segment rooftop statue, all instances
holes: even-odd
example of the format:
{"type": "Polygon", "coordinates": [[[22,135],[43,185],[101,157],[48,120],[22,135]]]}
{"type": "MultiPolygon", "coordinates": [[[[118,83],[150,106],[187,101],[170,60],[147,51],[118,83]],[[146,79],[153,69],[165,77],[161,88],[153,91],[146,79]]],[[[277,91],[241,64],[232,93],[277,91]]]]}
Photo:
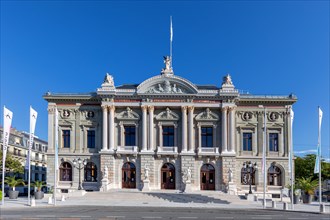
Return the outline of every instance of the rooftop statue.
{"type": "Polygon", "coordinates": [[[233,85],[231,77],[228,73],[227,76],[223,77],[223,86],[224,84],[227,85],[233,85]]]}
{"type": "Polygon", "coordinates": [[[172,61],[170,56],[164,56],[164,58],[165,68],[162,69],[161,74],[173,74],[172,65],[172,61]]]}
{"type": "Polygon", "coordinates": [[[112,76],[108,73],[106,73],[106,76],[105,76],[103,84],[107,85],[108,86],[112,86],[113,88],[114,84],[114,81],[112,76]]]}

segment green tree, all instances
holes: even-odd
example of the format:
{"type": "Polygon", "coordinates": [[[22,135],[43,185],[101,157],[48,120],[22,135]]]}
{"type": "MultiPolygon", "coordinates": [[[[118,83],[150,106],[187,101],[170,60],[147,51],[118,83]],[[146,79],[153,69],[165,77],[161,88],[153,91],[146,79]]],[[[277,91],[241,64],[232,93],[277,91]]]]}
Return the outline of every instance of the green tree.
{"type": "MultiPolygon", "coordinates": [[[[12,157],[13,156],[7,153],[6,158],[5,167],[5,171],[8,172],[15,174],[23,174],[24,172],[24,168],[20,161],[12,157]]],[[[0,154],[0,169],[2,172],[2,160],[3,154],[1,149],[0,154]]]]}
{"type": "MultiPolygon", "coordinates": [[[[308,154],[303,157],[297,157],[295,161],[295,178],[298,179],[304,178],[306,179],[310,177],[313,180],[318,178],[318,174],[314,174],[314,170],[316,158],[316,154],[308,154]]],[[[328,163],[323,160],[322,161],[321,168],[322,180],[329,179],[330,179],[330,163],[328,163]]]]}

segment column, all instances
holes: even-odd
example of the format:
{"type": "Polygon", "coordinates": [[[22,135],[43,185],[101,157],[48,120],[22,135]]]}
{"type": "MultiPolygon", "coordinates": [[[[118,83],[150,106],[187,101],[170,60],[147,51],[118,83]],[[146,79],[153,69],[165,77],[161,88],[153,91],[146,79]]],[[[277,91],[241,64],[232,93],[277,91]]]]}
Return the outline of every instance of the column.
{"type": "Polygon", "coordinates": [[[284,148],[283,139],[283,127],[282,127],[278,135],[278,140],[279,152],[279,156],[284,156],[284,150],[283,146],[284,148]]]}
{"type": "Polygon", "coordinates": [[[227,151],[227,107],[224,107],[220,110],[222,110],[222,153],[228,152],[227,151]]]}
{"type": "Polygon", "coordinates": [[[154,137],[153,133],[154,131],[154,119],[153,121],[154,115],[154,106],[148,106],[149,114],[149,149],[147,150],[153,151],[154,149],[154,141],[153,143],[154,137]]]}
{"type": "Polygon", "coordinates": [[[217,126],[215,123],[213,126],[213,148],[217,147],[216,146],[216,130],[217,126]]]}
{"type": "Polygon", "coordinates": [[[147,149],[147,106],[141,106],[142,110],[142,151],[146,151],[147,149]]]}
{"type": "Polygon", "coordinates": [[[193,118],[193,114],[194,108],[193,106],[189,106],[188,109],[188,135],[189,139],[187,140],[189,140],[188,145],[188,151],[190,152],[194,151],[195,145],[194,147],[194,142],[193,125],[194,125],[193,118]]]}
{"type": "Polygon", "coordinates": [[[182,152],[186,152],[187,150],[187,106],[183,106],[181,107],[182,113],[182,152]]]}
{"type": "Polygon", "coordinates": [[[228,151],[235,153],[235,139],[234,141],[235,133],[235,107],[230,107],[229,110],[229,133],[228,138],[229,136],[229,142],[228,151]]]}
{"type": "Polygon", "coordinates": [[[108,126],[108,122],[107,115],[108,117],[107,108],[109,107],[105,106],[102,106],[103,118],[103,133],[102,150],[107,150],[108,148],[108,128],[107,124],[108,126]]]}
{"type": "Polygon", "coordinates": [[[161,150],[163,146],[163,138],[162,134],[163,130],[162,127],[162,123],[160,122],[158,123],[159,135],[159,145],[158,145],[160,148],[161,150]]]}
{"type": "Polygon", "coordinates": [[[111,105],[113,106],[109,106],[109,112],[110,110],[109,119],[109,131],[110,135],[109,146],[110,151],[113,151],[114,149],[114,141],[115,137],[114,130],[114,114],[115,106],[111,105]]]}

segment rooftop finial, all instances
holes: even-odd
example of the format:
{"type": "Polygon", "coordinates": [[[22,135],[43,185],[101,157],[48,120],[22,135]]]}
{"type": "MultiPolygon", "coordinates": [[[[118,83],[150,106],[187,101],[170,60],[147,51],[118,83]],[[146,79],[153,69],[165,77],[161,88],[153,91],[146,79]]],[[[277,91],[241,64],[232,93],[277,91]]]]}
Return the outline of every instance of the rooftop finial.
{"type": "Polygon", "coordinates": [[[164,56],[165,69],[164,67],[161,72],[162,76],[163,74],[168,75],[173,74],[173,71],[171,63],[172,61],[170,56],[164,56]]]}

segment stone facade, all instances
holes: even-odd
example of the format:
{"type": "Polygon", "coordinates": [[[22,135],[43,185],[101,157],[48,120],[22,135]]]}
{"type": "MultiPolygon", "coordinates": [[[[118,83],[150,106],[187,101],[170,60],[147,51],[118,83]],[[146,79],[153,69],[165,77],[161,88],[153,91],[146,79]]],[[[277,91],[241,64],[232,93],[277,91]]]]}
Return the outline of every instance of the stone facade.
{"type": "MultiPolygon", "coordinates": [[[[137,85],[129,85],[115,86],[113,76],[107,74],[101,86],[96,93],[80,94],[66,94],[46,93],[44,99],[48,101],[49,141],[48,164],[54,167],[55,125],[55,111],[59,114],[58,130],[59,150],[58,163],[60,167],[59,177],[56,181],[59,189],[77,190],[80,172],[74,167],[73,160],[79,158],[84,159],[95,168],[84,168],[81,174],[82,187],[86,190],[99,190],[102,184],[101,180],[106,178],[111,189],[130,188],[145,190],[168,189],[182,190],[188,186],[192,190],[217,190],[226,191],[230,188],[237,192],[247,192],[249,185],[244,179],[248,175],[254,192],[262,191],[263,181],[262,166],[263,142],[266,137],[266,147],[267,193],[277,193],[289,182],[288,159],[291,143],[291,129],[290,110],[297,99],[294,95],[284,96],[258,96],[240,93],[235,88],[230,75],[225,76],[220,87],[207,85],[198,86],[183,78],[175,75],[167,64],[159,75],[154,76],[137,85]],[[254,165],[253,174],[247,174],[242,165],[250,160],[254,165]],[[62,176],[66,171],[71,175],[70,180],[63,180],[62,176]]],[[[54,184],[54,169],[50,166],[48,182],[54,184]]],[[[167,56],[165,63],[169,62],[167,56]]]]}

